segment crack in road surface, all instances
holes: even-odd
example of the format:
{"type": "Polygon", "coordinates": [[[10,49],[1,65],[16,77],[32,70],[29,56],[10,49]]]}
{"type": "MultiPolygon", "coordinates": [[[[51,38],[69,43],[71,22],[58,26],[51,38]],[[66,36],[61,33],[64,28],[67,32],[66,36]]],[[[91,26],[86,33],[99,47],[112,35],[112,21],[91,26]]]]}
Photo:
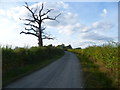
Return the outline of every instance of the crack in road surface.
{"type": "Polygon", "coordinates": [[[61,58],[52,63],[44,68],[34,72],[33,73],[18,80],[6,86],[5,88],[83,88],[83,83],[82,72],[80,64],[78,58],[73,53],[69,52],[66,51],[64,56],[61,58]]]}

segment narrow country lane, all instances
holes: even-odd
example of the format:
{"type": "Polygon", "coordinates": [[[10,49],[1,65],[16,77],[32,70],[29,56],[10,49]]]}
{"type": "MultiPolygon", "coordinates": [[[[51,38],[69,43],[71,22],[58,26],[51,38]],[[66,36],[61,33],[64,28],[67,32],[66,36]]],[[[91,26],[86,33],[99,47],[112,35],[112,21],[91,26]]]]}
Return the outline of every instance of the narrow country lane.
{"type": "Polygon", "coordinates": [[[33,73],[18,80],[6,86],[5,88],[83,88],[83,84],[82,75],[81,67],[79,63],[79,61],[75,55],[73,53],[69,52],[65,52],[65,55],[61,58],[58,60],[57,60],[44,68],[34,72],[33,73]]]}

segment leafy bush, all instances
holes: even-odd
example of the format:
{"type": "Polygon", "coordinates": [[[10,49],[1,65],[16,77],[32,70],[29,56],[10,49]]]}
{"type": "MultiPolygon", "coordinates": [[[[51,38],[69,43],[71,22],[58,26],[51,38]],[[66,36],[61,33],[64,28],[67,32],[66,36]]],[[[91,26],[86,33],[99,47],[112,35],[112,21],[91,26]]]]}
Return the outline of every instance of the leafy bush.
{"type": "Polygon", "coordinates": [[[31,47],[30,49],[24,48],[18,48],[14,49],[8,48],[2,48],[3,62],[3,72],[7,71],[7,70],[9,71],[11,69],[24,66],[30,64],[36,64],[44,61],[48,59],[50,59],[58,55],[59,55],[63,54],[63,50],[53,47],[31,47]]]}
{"type": "Polygon", "coordinates": [[[3,84],[7,84],[5,83],[8,82],[13,78],[18,76],[27,72],[31,72],[29,71],[34,69],[34,67],[38,68],[48,64],[48,63],[52,62],[52,59],[54,59],[59,56],[62,56],[64,53],[65,52],[61,49],[55,48],[56,47],[47,46],[45,47],[32,47],[28,49],[29,48],[16,48],[14,49],[6,47],[5,49],[3,46],[2,51],[2,67],[3,71],[2,69],[3,73],[2,72],[3,76],[2,74],[3,78],[3,84]]]}

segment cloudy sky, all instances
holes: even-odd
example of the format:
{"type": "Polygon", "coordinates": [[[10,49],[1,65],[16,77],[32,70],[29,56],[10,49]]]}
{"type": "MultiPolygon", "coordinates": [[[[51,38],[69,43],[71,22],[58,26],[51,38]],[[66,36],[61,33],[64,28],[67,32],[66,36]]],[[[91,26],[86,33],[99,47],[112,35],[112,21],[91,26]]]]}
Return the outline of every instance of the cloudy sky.
{"type": "MultiPolygon", "coordinates": [[[[44,40],[44,45],[48,45],[51,44],[55,45],[62,44],[68,45],[71,44],[73,48],[80,47],[84,48],[90,45],[99,45],[105,43],[109,41],[113,41],[117,42],[118,40],[118,3],[116,2],[44,2],[44,10],[43,12],[47,10],[48,9],[55,9],[48,15],[52,17],[53,17],[60,13],[62,14],[57,18],[58,22],[54,21],[50,21],[48,20],[44,22],[44,26],[46,26],[46,28],[45,32],[51,34],[54,38],[55,36],[55,40],[44,40]]],[[[0,5],[0,44],[3,45],[7,45],[7,44],[15,46],[23,47],[28,45],[29,46],[37,46],[37,38],[33,36],[29,35],[21,34],[20,33],[24,28],[23,21],[20,21],[19,17],[20,18],[24,18],[28,17],[28,10],[24,7],[25,3],[23,2],[1,2],[0,5]]],[[[32,8],[36,8],[40,9],[41,7],[41,2],[28,2],[28,5],[32,8]]]]}

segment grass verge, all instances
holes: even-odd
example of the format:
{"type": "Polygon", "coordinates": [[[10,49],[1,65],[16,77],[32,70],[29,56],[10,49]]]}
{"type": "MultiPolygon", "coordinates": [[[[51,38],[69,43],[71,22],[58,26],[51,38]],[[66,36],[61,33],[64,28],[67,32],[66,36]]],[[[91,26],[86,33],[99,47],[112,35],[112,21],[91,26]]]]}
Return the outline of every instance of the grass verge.
{"type": "Polygon", "coordinates": [[[79,59],[80,61],[80,63],[82,67],[84,82],[84,88],[101,88],[105,89],[103,88],[110,89],[108,88],[112,89],[111,88],[115,90],[119,90],[119,86],[118,88],[117,83],[115,83],[115,79],[116,79],[109,69],[110,68],[106,68],[106,65],[98,60],[96,60],[90,56],[86,56],[88,55],[84,54],[82,48],[81,50],[75,49],[71,49],[68,51],[75,53],[79,59]]]}
{"type": "Polygon", "coordinates": [[[112,80],[108,77],[106,73],[100,71],[99,69],[99,65],[94,64],[94,62],[92,61],[87,57],[83,55],[77,55],[80,61],[81,66],[82,64],[82,68],[84,75],[84,82],[85,88],[114,88],[112,85],[112,80]]]}
{"type": "Polygon", "coordinates": [[[14,69],[14,71],[11,71],[4,74],[4,79],[2,83],[3,87],[12,82],[23,77],[24,76],[28,75],[35,71],[39,70],[48,65],[54,61],[62,57],[64,54],[60,55],[58,55],[51,59],[46,60],[42,62],[36,64],[32,64],[19,68],[14,69]]]}

